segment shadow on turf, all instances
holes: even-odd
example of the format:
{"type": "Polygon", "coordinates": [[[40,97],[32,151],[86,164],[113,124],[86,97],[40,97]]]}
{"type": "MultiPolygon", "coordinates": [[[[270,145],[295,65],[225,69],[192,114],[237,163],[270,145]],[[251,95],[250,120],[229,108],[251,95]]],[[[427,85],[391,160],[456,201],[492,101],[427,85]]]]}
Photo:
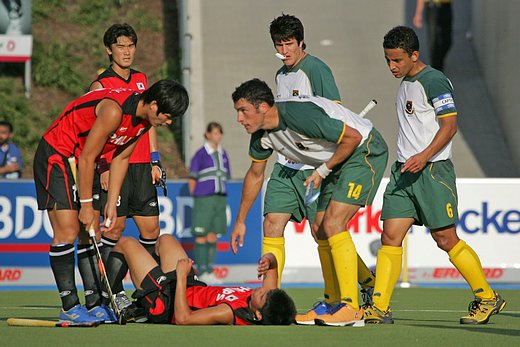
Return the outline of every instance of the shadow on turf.
{"type": "Polygon", "coordinates": [[[435,328],[444,330],[448,329],[457,330],[465,330],[473,332],[477,332],[481,333],[492,334],[508,336],[520,336],[520,330],[516,329],[508,329],[491,327],[488,325],[470,325],[448,326],[444,325],[422,324],[405,324],[412,327],[435,328]]]}

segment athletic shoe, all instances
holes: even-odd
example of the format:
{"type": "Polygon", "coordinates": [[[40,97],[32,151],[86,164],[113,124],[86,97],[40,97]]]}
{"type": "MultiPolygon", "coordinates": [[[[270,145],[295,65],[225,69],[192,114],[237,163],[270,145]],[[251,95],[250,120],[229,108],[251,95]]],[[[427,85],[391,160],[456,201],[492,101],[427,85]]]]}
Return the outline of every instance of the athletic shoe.
{"type": "Polygon", "coordinates": [[[104,320],[89,314],[88,310],[83,306],[78,304],[66,311],[62,308],[60,314],[59,318],[60,322],[84,323],[95,322],[101,322],[104,320]]]}
{"type": "Polygon", "coordinates": [[[114,301],[122,315],[128,323],[129,322],[143,323],[148,320],[145,309],[137,306],[133,301],[129,299],[124,291],[122,291],[114,295],[114,301]]]}
{"type": "Polygon", "coordinates": [[[365,323],[370,324],[393,324],[394,322],[392,317],[392,313],[390,309],[386,311],[382,311],[372,304],[368,306],[364,306],[364,317],[365,323]]]}
{"type": "Polygon", "coordinates": [[[357,310],[353,308],[349,305],[345,303],[339,303],[330,309],[327,314],[318,316],[315,320],[315,325],[328,326],[345,326],[362,327],[366,325],[363,319],[364,311],[362,307],[357,310]]]}
{"type": "Polygon", "coordinates": [[[115,294],[114,297],[114,301],[119,311],[121,311],[126,308],[132,305],[133,302],[128,298],[124,290],[120,292],[115,294]]]}
{"type": "Polygon", "coordinates": [[[101,304],[100,306],[97,306],[87,311],[90,315],[100,319],[105,323],[116,323],[117,319],[115,314],[112,309],[105,305],[101,304]]]}
{"type": "Polygon", "coordinates": [[[488,323],[491,315],[497,314],[501,312],[506,305],[506,301],[496,292],[494,292],[494,298],[488,300],[477,298],[470,303],[468,308],[469,312],[468,314],[460,319],[460,324],[484,324],[488,323]]]}
{"type": "Polygon", "coordinates": [[[373,306],[372,296],[374,291],[374,287],[368,287],[366,288],[362,288],[361,290],[361,294],[363,302],[364,302],[363,307],[373,306]]]}
{"type": "Polygon", "coordinates": [[[315,325],[315,320],[318,316],[327,314],[333,306],[329,304],[324,301],[321,301],[314,304],[313,308],[306,313],[307,314],[302,314],[296,315],[295,320],[297,324],[304,325],[315,325]]]}

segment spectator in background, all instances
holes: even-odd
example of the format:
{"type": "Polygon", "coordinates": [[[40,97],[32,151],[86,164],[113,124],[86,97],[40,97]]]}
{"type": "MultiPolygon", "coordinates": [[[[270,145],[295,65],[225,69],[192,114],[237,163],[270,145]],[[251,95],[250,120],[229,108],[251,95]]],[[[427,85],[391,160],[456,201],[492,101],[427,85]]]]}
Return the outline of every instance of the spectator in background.
{"type": "Polygon", "coordinates": [[[423,11],[426,19],[426,29],[428,40],[428,44],[430,55],[430,65],[437,70],[443,71],[444,65],[444,60],[452,44],[452,11],[451,0],[417,0],[415,15],[413,19],[413,25],[419,29],[423,27],[423,11]]]}
{"type": "Polygon", "coordinates": [[[17,179],[21,177],[23,167],[22,164],[22,156],[18,146],[11,141],[13,134],[13,127],[11,123],[7,121],[0,121],[0,178],[11,179],[17,179]]]}
{"type": "Polygon", "coordinates": [[[223,135],[223,129],[219,123],[212,122],[207,125],[205,136],[205,144],[195,154],[191,161],[188,185],[190,193],[194,198],[194,205],[192,215],[192,231],[195,238],[194,260],[199,272],[199,277],[202,281],[215,284],[222,282],[214,275],[213,266],[215,262],[217,246],[217,235],[224,235],[227,231],[227,219],[226,215],[227,193],[226,183],[230,176],[230,166],[227,153],[220,145],[223,135]]]}

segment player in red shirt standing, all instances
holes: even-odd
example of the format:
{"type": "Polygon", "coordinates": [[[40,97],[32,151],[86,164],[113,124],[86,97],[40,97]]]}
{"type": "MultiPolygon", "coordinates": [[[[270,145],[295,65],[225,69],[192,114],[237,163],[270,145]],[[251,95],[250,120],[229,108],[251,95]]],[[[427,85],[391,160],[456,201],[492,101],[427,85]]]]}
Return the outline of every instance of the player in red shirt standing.
{"type": "MultiPolygon", "coordinates": [[[[101,241],[103,245],[100,249],[103,259],[106,263],[108,255],[120,237],[125,228],[127,217],[132,217],[140,232],[139,242],[152,254],[160,232],[159,221],[159,208],[155,184],[165,183],[166,174],[161,165],[156,136],[156,130],[152,127],[149,132],[145,133],[137,142],[136,146],[130,157],[128,171],[123,182],[118,200],[117,211],[117,219],[111,231],[102,233],[101,241]]],[[[111,64],[90,86],[90,90],[105,88],[115,89],[120,88],[128,88],[142,93],[147,87],[147,79],[145,74],[131,68],[134,60],[138,38],[134,29],[129,24],[113,24],[105,33],[103,37],[105,48],[111,64]]],[[[85,246],[78,246],[78,254],[81,247],[90,247],[84,255],[85,261],[84,271],[80,271],[85,282],[90,283],[89,292],[91,299],[86,298],[88,308],[89,302],[97,302],[101,299],[97,287],[95,272],[91,264],[96,265],[93,247],[87,243],[85,246]]],[[[99,208],[102,213],[106,204],[110,165],[113,155],[113,151],[101,157],[98,163],[98,171],[100,175],[99,208]]],[[[131,302],[126,296],[122,283],[117,283],[113,289],[116,294],[116,302],[123,307],[131,306],[131,302]]]]}
{"type": "Polygon", "coordinates": [[[133,296],[147,313],[148,321],[155,323],[186,325],[216,325],[220,324],[239,325],[288,325],[294,322],[296,310],[293,300],[282,290],[277,288],[278,276],[276,258],[272,253],[264,254],[258,263],[258,277],[264,277],[262,286],[254,289],[241,286],[230,287],[218,286],[207,286],[202,282],[198,281],[192,268],[193,261],[189,259],[181,245],[173,236],[165,234],[160,237],[156,245],[155,255],[160,258],[160,265],[134,238],[122,237],[109,255],[107,266],[107,274],[111,283],[121,280],[125,275],[121,270],[122,263],[127,262],[131,277],[137,289],[133,296]]]}
{"type": "MultiPolygon", "coordinates": [[[[44,134],[35,154],[34,165],[34,175],[39,209],[47,210],[54,234],[49,254],[51,267],[56,281],[62,302],[60,319],[77,322],[100,320],[96,315],[89,314],[85,307],[80,306],[74,278],[74,243],[81,231],[99,223],[93,208],[93,184],[96,158],[100,155],[115,150],[111,166],[107,203],[104,214],[105,219],[116,220],[117,216],[116,206],[121,186],[127,170],[129,157],[135,146],[137,138],[146,132],[149,128],[172,123],[174,118],[182,116],[189,105],[188,96],[184,87],[176,82],[162,79],[140,94],[131,90],[116,90],[104,89],[90,92],[70,103],[44,134]],[[74,179],[68,158],[75,157],[78,164],[77,184],[74,184],[74,179]]],[[[107,225],[107,231],[113,229],[113,225],[107,225]]]]}

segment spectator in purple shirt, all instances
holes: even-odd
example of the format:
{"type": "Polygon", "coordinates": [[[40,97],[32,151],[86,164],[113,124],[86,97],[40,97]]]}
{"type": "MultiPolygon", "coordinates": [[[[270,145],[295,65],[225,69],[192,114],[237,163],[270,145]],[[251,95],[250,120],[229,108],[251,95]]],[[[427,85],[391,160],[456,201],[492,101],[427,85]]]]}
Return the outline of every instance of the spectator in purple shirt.
{"type": "Polygon", "coordinates": [[[191,161],[188,185],[190,193],[194,198],[194,205],[192,213],[192,232],[195,237],[194,259],[199,273],[199,278],[205,282],[215,284],[221,283],[220,279],[216,277],[213,271],[213,266],[215,262],[217,247],[217,237],[227,232],[227,217],[226,213],[227,201],[227,192],[226,183],[230,176],[230,166],[227,153],[220,145],[223,135],[223,129],[219,123],[211,122],[207,127],[205,134],[205,144],[195,154],[191,161]]]}

